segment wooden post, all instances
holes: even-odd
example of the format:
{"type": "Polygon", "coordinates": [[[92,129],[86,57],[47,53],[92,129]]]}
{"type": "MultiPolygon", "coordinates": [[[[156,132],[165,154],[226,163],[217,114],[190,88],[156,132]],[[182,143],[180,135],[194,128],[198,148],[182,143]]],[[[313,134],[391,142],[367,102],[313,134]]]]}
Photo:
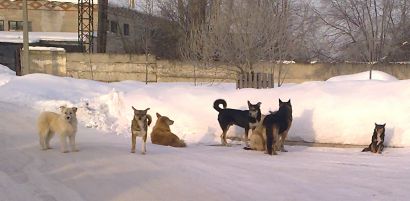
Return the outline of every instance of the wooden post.
{"type": "Polygon", "coordinates": [[[273,74],[269,74],[268,81],[268,88],[274,88],[272,87],[274,83],[273,82],[273,74]]]}

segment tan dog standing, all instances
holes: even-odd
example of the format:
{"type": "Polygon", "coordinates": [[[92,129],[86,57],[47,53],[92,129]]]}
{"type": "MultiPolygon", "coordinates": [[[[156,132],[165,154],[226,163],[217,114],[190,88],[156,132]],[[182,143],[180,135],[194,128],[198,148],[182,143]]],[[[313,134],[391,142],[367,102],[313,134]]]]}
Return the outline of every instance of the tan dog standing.
{"type": "Polygon", "coordinates": [[[68,152],[67,145],[67,138],[69,139],[69,143],[72,151],[78,151],[75,144],[75,137],[77,130],[77,120],[76,115],[77,109],[76,107],[68,108],[70,107],[60,106],[61,113],[59,114],[52,112],[42,112],[39,117],[37,122],[39,138],[40,138],[40,145],[43,150],[50,149],[49,142],[56,132],[59,135],[61,144],[61,152],[66,153],[68,152]]]}
{"type": "Polygon", "coordinates": [[[140,153],[144,154],[146,153],[146,149],[147,131],[149,125],[151,124],[152,120],[151,116],[146,112],[151,108],[148,108],[144,110],[138,110],[133,107],[132,108],[134,111],[134,116],[131,124],[131,128],[132,138],[131,136],[132,142],[131,153],[135,153],[136,145],[136,140],[137,136],[142,137],[143,142],[142,145],[142,152],[140,153]]]}
{"type": "Polygon", "coordinates": [[[184,141],[179,139],[176,135],[171,132],[170,127],[174,122],[166,116],[162,116],[158,113],[156,113],[157,118],[158,118],[154,127],[151,133],[151,140],[153,144],[163,145],[167,146],[178,147],[186,147],[186,145],[184,141]]]}

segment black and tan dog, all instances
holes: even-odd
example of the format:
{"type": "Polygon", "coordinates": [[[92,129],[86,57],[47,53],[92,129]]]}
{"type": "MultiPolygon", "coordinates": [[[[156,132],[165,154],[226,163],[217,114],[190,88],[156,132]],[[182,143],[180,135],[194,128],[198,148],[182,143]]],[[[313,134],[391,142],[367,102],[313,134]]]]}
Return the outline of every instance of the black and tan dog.
{"type": "Polygon", "coordinates": [[[263,125],[266,129],[266,149],[268,154],[273,155],[271,154],[277,155],[276,150],[279,150],[283,152],[288,152],[284,148],[284,143],[288,134],[288,132],[291,126],[293,118],[292,115],[292,110],[291,99],[287,102],[282,102],[279,98],[279,110],[270,114],[265,117],[263,121],[263,125]]]}
{"type": "Polygon", "coordinates": [[[372,140],[370,145],[362,150],[362,152],[365,152],[370,151],[374,153],[378,153],[381,154],[384,148],[383,142],[384,144],[385,129],[385,125],[387,124],[379,124],[375,123],[375,126],[374,131],[372,136],[372,140]]]}
{"type": "Polygon", "coordinates": [[[245,143],[248,144],[248,133],[250,129],[255,129],[258,123],[261,119],[261,114],[260,107],[261,103],[259,102],[256,104],[251,104],[248,100],[248,106],[249,110],[241,110],[226,108],[227,104],[225,100],[221,99],[214,100],[213,108],[219,112],[218,117],[218,121],[220,126],[222,130],[221,139],[221,143],[224,145],[228,145],[226,138],[226,134],[230,126],[236,125],[245,129],[245,143]],[[218,107],[222,103],[223,108],[218,107]]]}
{"type": "Polygon", "coordinates": [[[144,110],[138,110],[133,107],[132,108],[134,111],[134,116],[131,124],[132,142],[131,153],[135,153],[136,145],[136,138],[137,136],[142,137],[142,142],[143,140],[142,147],[142,152],[140,153],[144,154],[146,153],[146,149],[147,131],[149,125],[151,124],[152,120],[151,116],[146,112],[151,108],[148,108],[144,110]]]}

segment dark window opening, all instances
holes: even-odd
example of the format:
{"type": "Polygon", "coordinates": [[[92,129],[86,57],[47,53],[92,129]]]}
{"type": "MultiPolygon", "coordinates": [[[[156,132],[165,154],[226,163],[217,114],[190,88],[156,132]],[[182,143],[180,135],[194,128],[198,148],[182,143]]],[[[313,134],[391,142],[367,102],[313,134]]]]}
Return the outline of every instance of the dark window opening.
{"type": "Polygon", "coordinates": [[[113,33],[117,33],[118,31],[118,23],[115,21],[111,21],[111,32],[113,33]]]}
{"type": "Polygon", "coordinates": [[[4,31],[4,20],[0,20],[0,31],[4,31]]]}
{"type": "Polygon", "coordinates": [[[123,30],[124,34],[125,35],[129,35],[129,24],[124,24],[123,30]]]}
{"type": "MultiPolygon", "coordinates": [[[[23,23],[25,22],[21,21],[9,21],[8,23],[9,27],[8,30],[11,31],[23,31],[23,23]]],[[[28,31],[31,31],[31,22],[28,22],[28,31]]]]}

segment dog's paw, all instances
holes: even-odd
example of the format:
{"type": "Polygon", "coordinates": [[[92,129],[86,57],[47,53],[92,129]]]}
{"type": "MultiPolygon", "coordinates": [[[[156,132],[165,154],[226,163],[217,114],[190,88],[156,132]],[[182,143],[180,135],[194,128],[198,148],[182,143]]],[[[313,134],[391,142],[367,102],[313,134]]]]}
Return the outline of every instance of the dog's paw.
{"type": "Polygon", "coordinates": [[[288,150],[284,149],[282,149],[281,152],[288,152],[288,150]]]}
{"type": "Polygon", "coordinates": [[[129,152],[134,153],[135,153],[135,150],[132,150],[129,152]]]}
{"type": "Polygon", "coordinates": [[[67,150],[63,150],[60,152],[65,153],[69,153],[69,151],[67,150]]]}
{"type": "Polygon", "coordinates": [[[73,149],[75,150],[72,150],[72,152],[79,152],[81,150],[77,149],[73,149]]]}
{"type": "Polygon", "coordinates": [[[141,152],[142,155],[145,155],[147,153],[145,152],[141,152]]]}

